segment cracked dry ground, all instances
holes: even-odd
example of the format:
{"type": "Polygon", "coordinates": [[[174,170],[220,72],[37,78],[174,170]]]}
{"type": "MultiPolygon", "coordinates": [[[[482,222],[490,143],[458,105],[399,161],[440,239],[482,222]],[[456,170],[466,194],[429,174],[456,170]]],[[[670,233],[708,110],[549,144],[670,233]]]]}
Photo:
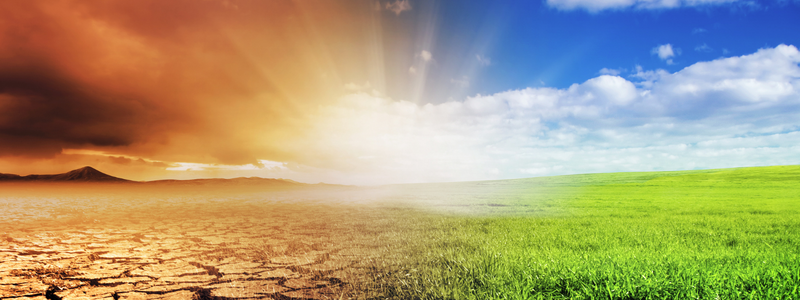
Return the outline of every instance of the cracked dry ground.
{"type": "Polygon", "coordinates": [[[337,205],[283,201],[264,201],[264,197],[254,196],[230,199],[187,197],[173,199],[109,197],[90,196],[51,198],[42,205],[40,198],[17,198],[16,206],[10,205],[4,222],[0,224],[0,293],[0,299],[344,299],[356,297],[357,289],[353,288],[361,277],[353,266],[356,262],[371,259],[369,254],[378,248],[374,235],[368,234],[380,221],[372,209],[356,205],[337,205]],[[42,216],[25,218],[25,210],[37,210],[42,216]]]}

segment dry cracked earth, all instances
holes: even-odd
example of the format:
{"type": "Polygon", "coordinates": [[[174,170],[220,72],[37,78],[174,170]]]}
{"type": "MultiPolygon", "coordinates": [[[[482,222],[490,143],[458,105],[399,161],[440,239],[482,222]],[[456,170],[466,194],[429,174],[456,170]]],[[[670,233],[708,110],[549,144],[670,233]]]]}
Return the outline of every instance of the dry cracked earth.
{"type": "Polygon", "coordinates": [[[356,263],[375,258],[372,254],[381,247],[374,234],[379,216],[358,206],[319,204],[291,200],[292,196],[285,193],[281,199],[266,194],[233,197],[183,196],[118,196],[77,194],[50,198],[39,195],[5,197],[3,216],[0,226],[0,299],[342,299],[355,298],[357,281],[361,278],[356,263]]]}

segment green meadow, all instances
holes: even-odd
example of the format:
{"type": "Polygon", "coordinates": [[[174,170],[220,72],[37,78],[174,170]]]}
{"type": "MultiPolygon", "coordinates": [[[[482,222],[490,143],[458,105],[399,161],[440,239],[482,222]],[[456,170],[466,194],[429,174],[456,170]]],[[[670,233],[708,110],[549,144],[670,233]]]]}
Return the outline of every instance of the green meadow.
{"type": "Polygon", "coordinates": [[[800,299],[800,165],[695,171],[593,174],[549,177],[477,183],[453,183],[431,188],[441,192],[433,198],[450,197],[455,200],[446,202],[415,198],[413,193],[397,197],[414,205],[390,208],[383,220],[383,229],[370,231],[380,243],[379,255],[358,265],[366,277],[354,287],[366,298],[417,299],[800,299]]]}

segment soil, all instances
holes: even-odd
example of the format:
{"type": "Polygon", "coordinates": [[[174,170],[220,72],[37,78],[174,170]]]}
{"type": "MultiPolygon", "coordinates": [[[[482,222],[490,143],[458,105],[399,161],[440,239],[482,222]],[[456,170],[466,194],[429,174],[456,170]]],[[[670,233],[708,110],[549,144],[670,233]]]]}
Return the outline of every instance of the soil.
{"type": "Polygon", "coordinates": [[[354,297],[354,282],[360,277],[353,263],[368,259],[378,246],[365,228],[370,228],[376,214],[359,206],[289,200],[291,196],[275,199],[264,195],[214,196],[170,196],[70,195],[55,199],[37,196],[15,198],[2,214],[0,242],[0,299],[346,299],[354,297]]]}

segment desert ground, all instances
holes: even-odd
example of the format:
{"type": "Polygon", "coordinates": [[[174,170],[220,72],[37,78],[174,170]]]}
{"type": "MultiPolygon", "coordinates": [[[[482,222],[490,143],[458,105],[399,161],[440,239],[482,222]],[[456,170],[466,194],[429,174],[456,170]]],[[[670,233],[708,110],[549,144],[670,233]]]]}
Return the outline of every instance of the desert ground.
{"type": "Polygon", "coordinates": [[[126,188],[59,187],[43,190],[30,186],[5,189],[0,241],[0,299],[346,299],[354,296],[353,284],[358,280],[353,273],[354,262],[368,260],[378,247],[369,232],[382,225],[375,209],[352,202],[319,202],[321,195],[329,195],[332,191],[275,191],[256,193],[194,191],[140,192],[126,188]]]}

